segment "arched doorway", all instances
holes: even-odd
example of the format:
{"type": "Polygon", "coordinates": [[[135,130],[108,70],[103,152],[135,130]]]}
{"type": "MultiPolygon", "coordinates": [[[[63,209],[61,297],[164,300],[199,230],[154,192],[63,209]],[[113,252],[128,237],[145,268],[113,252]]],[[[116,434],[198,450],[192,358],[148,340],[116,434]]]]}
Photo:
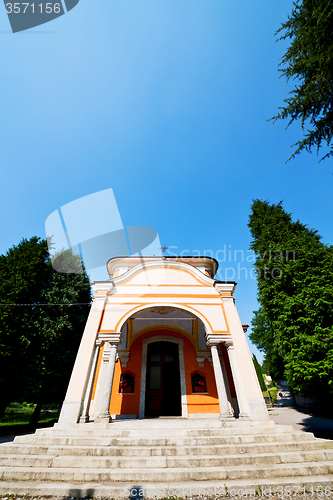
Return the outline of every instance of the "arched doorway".
{"type": "MultiPolygon", "coordinates": [[[[146,411],[146,405],[147,399],[146,395],[147,381],[147,375],[148,349],[151,344],[162,342],[169,344],[176,344],[177,347],[178,359],[180,386],[180,391],[181,409],[179,413],[182,417],[188,417],[187,402],[186,388],[185,375],[184,354],[183,339],[166,334],[167,330],[165,330],[165,334],[154,335],[154,336],[144,339],[142,343],[142,359],[141,374],[140,395],[139,418],[144,418],[149,412],[149,410],[146,411]]],[[[159,329],[156,333],[161,331],[159,329]]]]}
{"type": "Polygon", "coordinates": [[[179,351],[178,344],[172,342],[161,341],[148,344],[147,359],[146,388],[145,416],[181,416],[181,399],[180,380],[179,357],[179,351]]]}

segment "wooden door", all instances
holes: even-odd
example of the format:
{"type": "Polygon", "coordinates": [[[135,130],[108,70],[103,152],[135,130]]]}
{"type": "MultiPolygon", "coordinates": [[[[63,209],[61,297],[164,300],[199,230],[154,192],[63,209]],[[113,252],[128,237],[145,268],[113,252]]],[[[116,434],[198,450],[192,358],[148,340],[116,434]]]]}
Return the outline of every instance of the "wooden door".
{"type": "Polygon", "coordinates": [[[180,380],[178,344],[170,342],[155,342],[148,345],[147,362],[146,393],[146,399],[145,412],[146,416],[177,416],[181,415],[180,380]]]}

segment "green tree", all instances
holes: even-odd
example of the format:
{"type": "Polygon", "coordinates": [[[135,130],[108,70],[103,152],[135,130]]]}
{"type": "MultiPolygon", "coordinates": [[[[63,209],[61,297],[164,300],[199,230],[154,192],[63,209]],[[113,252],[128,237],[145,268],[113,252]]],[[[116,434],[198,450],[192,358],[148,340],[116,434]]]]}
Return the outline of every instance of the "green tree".
{"type": "Polygon", "coordinates": [[[332,401],[333,387],[333,247],[325,245],[320,241],[320,237],[315,230],[309,228],[298,221],[293,222],[290,214],[286,213],[280,203],[275,205],[265,201],[255,200],[252,205],[252,212],[250,216],[249,225],[253,240],[250,248],[256,253],[255,267],[257,271],[259,310],[254,319],[254,333],[251,339],[265,352],[271,367],[275,359],[281,361],[281,371],[294,392],[301,392],[318,400],[327,406],[328,401],[332,401]]]}
{"type": "Polygon", "coordinates": [[[255,344],[260,351],[264,351],[265,354],[263,364],[265,368],[265,373],[269,374],[275,379],[282,379],[284,375],[284,367],[283,360],[278,352],[275,348],[273,331],[271,327],[268,323],[268,319],[266,318],[264,309],[261,306],[258,311],[254,311],[254,316],[251,322],[251,332],[249,336],[250,340],[255,344]]]}
{"type": "MultiPolygon", "coordinates": [[[[9,402],[15,399],[33,400],[38,403],[37,414],[42,402],[62,402],[89,309],[86,304],[91,300],[89,281],[85,273],[76,274],[56,272],[52,267],[45,240],[34,237],[29,240],[23,240],[0,257],[0,417],[9,402]]],[[[68,249],[59,256],[64,271],[80,265],[80,257],[74,256],[68,249]]]]}
{"type": "Polygon", "coordinates": [[[261,368],[255,354],[254,355],[253,353],[252,358],[256,372],[260,386],[261,390],[264,391],[266,390],[266,386],[264,380],[261,368]]]}
{"type": "Polygon", "coordinates": [[[280,40],[292,40],[280,63],[280,73],[288,80],[296,80],[294,89],[289,93],[289,97],[284,100],[285,105],[273,119],[288,119],[288,127],[294,120],[300,120],[303,132],[303,139],[293,145],[297,147],[291,158],[293,158],[303,150],[311,151],[314,147],[318,151],[322,145],[330,146],[330,150],[322,159],[333,155],[333,149],[331,145],[333,130],[333,110],[332,106],[333,98],[333,0],[296,0],[291,14],[277,33],[282,33],[280,40]]]}

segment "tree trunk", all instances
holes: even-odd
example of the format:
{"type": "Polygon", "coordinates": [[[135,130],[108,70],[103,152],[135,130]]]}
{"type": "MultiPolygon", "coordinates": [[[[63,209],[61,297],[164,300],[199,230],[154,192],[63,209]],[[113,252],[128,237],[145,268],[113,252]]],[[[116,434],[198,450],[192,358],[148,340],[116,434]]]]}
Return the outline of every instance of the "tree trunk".
{"type": "Polygon", "coordinates": [[[36,407],[35,407],[30,419],[29,424],[29,428],[32,430],[36,430],[38,423],[39,418],[41,411],[42,405],[42,401],[38,401],[36,407]]]}
{"type": "Polygon", "coordinates": [[[5,412],[6,409],[9,403],[9,401],[5,400],[0,400],[0,419],[4,416],[5,412]]]}

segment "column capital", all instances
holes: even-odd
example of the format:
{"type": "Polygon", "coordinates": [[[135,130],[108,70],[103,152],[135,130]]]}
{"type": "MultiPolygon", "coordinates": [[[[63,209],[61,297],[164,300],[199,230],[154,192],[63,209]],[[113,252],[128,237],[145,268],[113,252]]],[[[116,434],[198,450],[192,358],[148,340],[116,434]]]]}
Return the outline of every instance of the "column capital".
{"type": "Polygon", "coordinates": [[[220,344],[221,343],[232,342],[230,335],[226,334],[206,334],[206,340],[207,344],[209,347],[220,344]]]}
{"type": "Polygon", "coordinates": [[[120,359],[122,367],[125,368],[128,362],[129,358],[129,352],[127,351],[118,351],[117,358],[118,359],[120,359]]]}
{"type": "Polygon", "coordinates": [[[97,345],[101,345],[107,343],[111,344],[111,346],[116,346],[120,344],[121,342],[121,332],[115,333],[104,333],[100,332],[97,337],[96,342],[97,345]]]}

